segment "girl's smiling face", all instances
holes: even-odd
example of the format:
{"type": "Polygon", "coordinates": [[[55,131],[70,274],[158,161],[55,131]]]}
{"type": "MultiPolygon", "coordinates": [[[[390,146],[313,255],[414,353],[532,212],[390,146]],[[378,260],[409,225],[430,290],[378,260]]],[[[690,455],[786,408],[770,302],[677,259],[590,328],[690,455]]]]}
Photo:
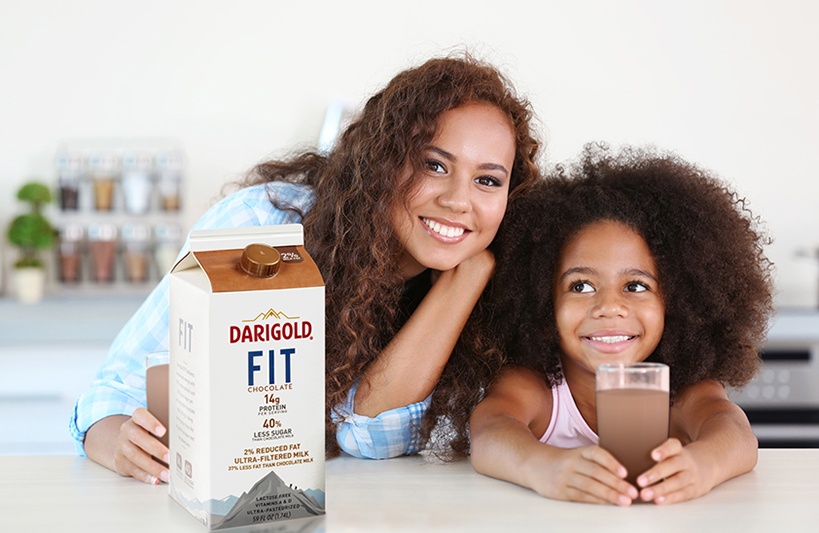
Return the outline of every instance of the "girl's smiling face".
{"type": "Polygon", "coordinates": [[[481,103],[470,103],[442,113],[438,121],[438,130],[431,144],[424,152],[425,166],[410,199],[408,209],[401,205],[395,208],[392,218],[393,227],[404,249],[399,261],[403,278],[408,279],[428,268],[442,271],[449,270],[487,248],[495,236],[505,212],[516,148],[514,132],[508,118],[494,106],[481,103]]]}
{"type": "Polygon", "coordinates": [[[599,364],[615,362],[640,362],[649,357],[659,343],[663,332],[665,309],[655,261],[644,239],[632,229],[620,222],[600,221],[587,226],[567,242],[561,253],[553,295],[564,370],[569,374],[581,369],[593,373],[599,364]]]}

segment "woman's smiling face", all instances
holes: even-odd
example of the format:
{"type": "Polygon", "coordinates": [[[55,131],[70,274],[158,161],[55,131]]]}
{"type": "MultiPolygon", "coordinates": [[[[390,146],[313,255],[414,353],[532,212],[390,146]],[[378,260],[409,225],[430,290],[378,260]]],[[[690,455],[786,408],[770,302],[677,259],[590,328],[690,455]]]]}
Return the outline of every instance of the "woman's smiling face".
{"type": "Polygon", "coordinates": [[[409,209],[400,204],[393,212],[392,221],[393,227],[404,249],[399,260],[402,277],[407,280],[428,268],[442,271],[449,270],[487,248],[495,236],[506,209],[509,186],[516,148],[514,131],[507,117],[494,106],[481,103],[470,103],[442,113],[439,118],[437,132],[431,144],[423,154],[425,163],[409,201],[409,209]]]}
{"type": "Polygon", "coordinates": [[[616,362],[640,362],[650,356],[659,343],[663,333],[665,309],[655,261],[644,239],[632,229],[620,222],[602,221],[587,226],[566,243],[561,253],[554,290],[555,313],[565,371],[570,374],[574,371],[583,370],[594,373],[598,364],[616,362]]]}

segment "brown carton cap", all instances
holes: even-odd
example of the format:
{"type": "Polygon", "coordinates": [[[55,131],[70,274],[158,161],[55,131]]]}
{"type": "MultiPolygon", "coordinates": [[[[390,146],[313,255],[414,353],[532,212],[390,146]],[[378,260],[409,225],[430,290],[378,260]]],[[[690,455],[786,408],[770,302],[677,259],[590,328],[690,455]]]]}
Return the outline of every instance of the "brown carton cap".
{"type": "Polygon", "coordinates": [[[275,276],[279,271],[281,263],[281,254],[274,248],[265,244],[256,243],[248,245],[244,248],[240,262],[241,268],[248,274],[261,278],[270,278],[275,276]]]}

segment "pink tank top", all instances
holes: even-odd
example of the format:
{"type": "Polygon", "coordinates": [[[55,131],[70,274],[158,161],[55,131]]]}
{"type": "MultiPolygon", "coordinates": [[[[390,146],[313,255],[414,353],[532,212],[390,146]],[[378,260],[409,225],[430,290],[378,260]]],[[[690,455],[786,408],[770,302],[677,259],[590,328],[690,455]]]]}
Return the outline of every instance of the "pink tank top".
{"type": "Polygon", "coordinates": [[[574,448],[593,445],[597,445],[599,441],[598,435],[594,433],[585,421],[576,405],[565,379],[552,388],[553,403],[551,419],[548,427],[542,437],[538,440],[542,443],[561,448],[574,448]]]}

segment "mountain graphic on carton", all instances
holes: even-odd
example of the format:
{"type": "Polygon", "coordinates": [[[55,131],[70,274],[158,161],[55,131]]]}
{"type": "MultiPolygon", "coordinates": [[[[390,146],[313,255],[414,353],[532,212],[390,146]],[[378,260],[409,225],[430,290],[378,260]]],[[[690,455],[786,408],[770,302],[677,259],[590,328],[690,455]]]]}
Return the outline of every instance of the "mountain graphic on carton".
{"type": "Polygon", "coordinates": [[[241,322],[254,322],[258,320],[267,320],[271,317],[274,317],[278,320],[284,319],[293,320],[301,317],[291,317],[282,312],[279,312],[271,308],[268,311],[260,313],[257,316],[251,320],[244,320],[241,322]]]}
{"type": "MultiPolygon", "coordinates": [[[[324,505],[318,502],[316,498],[307,494],[304,490],[288,486],[275,472],[271,472],[257,482],[251,489],[240,496],[231,510],[220,521],[218,516],[213,516],[213,529],[218,529],[249,525],[253,524],[254,517],[263,516],[270,514],[290,513],[287,518],[299,518],[320,515],[325,513],[324,505]],[[266,507],[259,505],[260,502],[271,501],[270,496],[278,496],[277,501],[281,503],[266,507]],[[278,509],[279,507],[287,505],[288,509],[278,509]],[[289,504],[285,503],[288,497],[292,500],[289,504]]],[[[307,489],[312,492],[321,494],[321,499],[324,500],[322,491],[307,489]]]]}
{"type": "Polygon", "coordinates": [[[213,516],[219,519],[230,511],[234,506],[238,498],[232,495],[219,500],[209,500],[202,502],[197,499],[189,500],[171,486],[170,491],[172,497],[181,504],[202,523],[208,524],[208,517],[213,516]]]}

